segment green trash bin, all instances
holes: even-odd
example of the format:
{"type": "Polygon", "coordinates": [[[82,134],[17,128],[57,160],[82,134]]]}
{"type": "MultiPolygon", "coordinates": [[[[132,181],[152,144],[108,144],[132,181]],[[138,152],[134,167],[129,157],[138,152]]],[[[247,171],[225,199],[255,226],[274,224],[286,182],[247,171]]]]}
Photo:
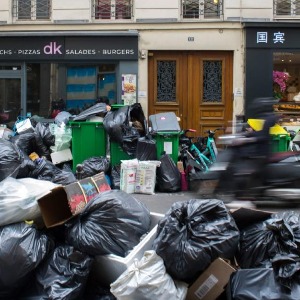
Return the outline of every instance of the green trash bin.
{"type": "MultiPolygon", "coordinates": [[[[128,154],[124,151],[119,143],[111,141],[110,144],[110,162],[111,166],[115,166],[116,165],[121,164],[121,160],[129,160],[134,158],[134,156],[128,154]]],[[[116,110],[125,106],[124,104],[112,104],[111,107],[112,111],[116,110]]]]}
{"type": "Polygon", "coordinates": [[[161,159],[160,158],[164,152],[165,152],[171,156],[175,163],[176,165],[178,161],[179,151],[179,140],[180,132],[176,131],[177,132],[156,132],[153,136],[156,142],[157,155],[157,159],[161,159]]]}
{"type": "Polygon", "coordinates": [[[288,151],[289,144],[291,139],[289,135],[290,134],[271,134],[272,140],[272,152],[274,153],[279,152],[283,152],[288,151]]]}
{"type": "Polygon", "coordinates": [[[122,148],[120,144],[116,142],[110,142],[110,162],[111,166],[115,166],[116,165],[121,164],[121,160],[129,160],[134,158],[134,155],[130,155],[125,152],[122,148]]]}
{"type": "Polygon", "coordinates": [[[70,121],[69,123],[72,129],[72,145],[73,167],[73,172],[75,172],[77,164],[81,163],[85,160],[92,157],[97,156],[106,156],[106,152],[107,138],[105,129],[102,122],[70,121]]]}

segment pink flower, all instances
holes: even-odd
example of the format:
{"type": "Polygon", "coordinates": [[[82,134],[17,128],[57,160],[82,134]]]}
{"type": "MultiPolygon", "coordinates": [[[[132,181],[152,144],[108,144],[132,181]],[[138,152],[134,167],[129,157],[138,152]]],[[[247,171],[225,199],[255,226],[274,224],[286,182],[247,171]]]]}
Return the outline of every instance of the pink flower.
{"type": "Polygon", "coordinates": [[[287,82],[290,76],[289,73],[285,72],[277,71],[273,71],[273,83],[278,84],[282,93],[283,92],[286,90],[287,86],[287,82]]]}

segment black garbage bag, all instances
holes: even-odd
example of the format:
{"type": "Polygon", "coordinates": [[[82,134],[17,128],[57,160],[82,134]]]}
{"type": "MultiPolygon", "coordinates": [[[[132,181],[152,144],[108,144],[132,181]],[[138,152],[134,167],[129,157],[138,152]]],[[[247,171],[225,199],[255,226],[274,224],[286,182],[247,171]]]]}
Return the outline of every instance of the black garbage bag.
{"type": "Polygon", "coordinates": [[[237,249],[239,241],[239,231],[235,222],[222,201],[215,199],[207,199],[203,200],[197,199],[192,199],[188,201],[174,203],[163,219],[158,223],[157,234],[153,244],[153,248],[159,256],[163,259],[168,273],[175,279],[181,280],[190,283],[196,279],[209,265],[212,261],[219,257],[226,259],[232,259],[237,249]]]}
{"type": "Polygon", "coordinates": [[[99,194],[85,206],[84,210],[75,218],[70,220],[66,225],[66,241],[71,245],[83,252],[93,255],[114,254],[120,256],[125,257],[130,250],[139,243],[142,235],[149,231],[150,223],[150,213],[143,203],[140,202],[131,195],[119,190],[111,190],[99,194]]]}
{"type": "Polygon", "coordinates": [[[272,265],[274,272],[276,280],[276,281],[290,291],[293,287],[294,283],[296,283],[300,284],[300,257],[297,255],[292,254],[286,255],[277,254],[272,261],[272,265]]]}
{"type": "Polygon", "coordinates": [[[171,156],[168,154],[164,153],[159,159],[161,163],[157,170],[156,176],[157,188],[160,192],[173,192],[180,191],[181,189],[181,176],[180,172],[171,156]]]}
{"type": "Polygon", "coordinates": [[[144,136],[146,133],[146,119],[141,106],[139,103],[132,104],[134,105],[120,107],[119,109],[108,112],[105,116],[103,121],[103,125],[111,141],[118,143],[122,148],[128,155],[132,155],[136,153],[137,142],[138,138],[144,136]]]}
{"type": "Polygon", "coordinates": [[[77,116],[73,117],[72,118],[73,121],[79,121],[84,120],[91,117],[99,114],[102,113],[106,114],[107,112],[107,107],[106,103],[96,103],[96,104],[86,109],[78,114],[77,116]]]}
{"type": "Polygon", "coordinates": [[[55,145],[55,137],[52,133],[50,129],[50,124],[48,123],[44,123],[38,122],[35,127],[34,129],[36,134],[41,138],[44,145],[49,148],[50,147],[55,145]]]}
{"type": "Polygon", "coordinates": [[[291,290],[287,290],[276,281],[273,270],[272,268],[256,268],[252,269],[240,269],[233,273],[231,276],[230,282],[227,286],[226,291],[227,299],[236,300],[260,300],[264,299],[269,300],[299,300],[300,290],[300,284],[296,282],[293,283],[291,290]]]}
{"type": "Polygon", "coordinates": [[[111,181],[111,185],[112,189],[116,189],[120,190],[120,181],[121,165],[120,164],[112,166],[111,171],[111,176],[110,174],[111,181]]]}
{"type": "Polygon", "coordinates": [[[138,160],[142,161],[153,160],[157,160],[157,156],[156,141],[150,136],[152,135],[147,135],[144,137],[139,138],[137,142],[136,155],[135,155],[138,160]]]}
{"type": "Polygon", "coordinates": [[[21,155],[23,159],[23,160],[19,169],[18,174],[16,178],[25,178],[30,177],[30,172],[31,172],[35,169],[36,165],[34,161],[25,153],[21,150],[20,151],[21,155]]]}
{"type": "Polygon", "coordinates": [[[51,161],[39,158],[34,161],[36,166],[34,170],[30,172],[29,177],[38,179],[43,180],[51,181],[51,182],[64,185],[67,185],[77,181],[76,177],[75,176],[71,170],[70,171],[66,170],[63,170],[59,168],[51,162],[51,161]]]}
{"type": "Polygon", "coordinates": [[[135,155],[137,146],[137,143],[140,136],[139,132],[136,128],[131,126],[131,125],[123,125],[121,126],[122,130],[123,140],[121,144],[121,148],[129,155],[135,155]]]}
{"type": "Polygon", "coordinates": [[[83,161],[81,165],[82,167],[81,174],[80,172],[80,177],[81,179],[93,176],[101,172],[107,173],[110,168],[110,162],[108,158],[103,156],[97,157],[99,156],[94,156],[96,157],[91,157],[83,161]]]}
{"type": "Polygon", "coordinates": [[[66,125],[67,125],[72,116],[69,112],[65,111],[63,111],[59,112],[56,116],[54,120],[56,125],[57,124],[60,127],[66,125]]]}
{"type": "Polygon", "coordinates": [[[88,280],[85,292],[82,298],[79,299],[82,300],[87,300],[85,299],[92,300],[117,300],[114,295],[110,292],[110,288],[108,287],[104,287],[99,285],[99,280],[96,280],[94,276],[90,276],[88,280]]]}
{"type": "Polygon", "coordinates": [[[16,178],[18,174],[21,165],[23,161],[22,153],[18,147],[10,141],[4,139],[0,139],[0,181],[1,181],[10,176],[11,177],[16,178]]]}
{"type": "MultiPolygon", "coordinates": [[[[121,126],[127,122],[129,122],[129,111],[130,107],[128,106],[123,106],[125,107],[120,107],[119,109],[108,112],[104,118],[103,123],[105,130],[109,136],[110,140],[110,141],[119,143],[120,145],[123,141],[123,135],[122,128],[121,126]]],[[[129,126],[129,123],[125,124],[129,126]]]]}
{"type": "Polygon", "coordinates": [[[29,155],[33,152],[35,152],[37,148],[35,134],[34,132],[30,130],[29,132],[26,132],[19,134],[16,135],[11,138],[11,142],[13,143],[26,154],[29,155]]]}
{"type": "Polygon", "coordinates": [[[67,245],[59,245],[52,252],[37,268],[34,273],[34,286],[28,291],[24,291],[25,296],[18,299],[30,299],[30,295],[40,300],[56,299],[58,300],[62,299],[67,300],[77,300],[84,293],[89,274],[92,266],[93,258],[74,249],[74,247],[67,245]]]}
{"type": "Polygon", "coordinates": [[[50,147],[47,147],[44,143],[42,138],[38,132],[35,132],[36,148],[34,152],[36,152],[39,156],[40,157],[44,157],[48,159],[49,160],[51,160],[50,152],[50,147]]]}
{"type": "Polygon", "coordinates": [[[264,221],[253,224],[241,230],[240,246],[236,256],[237,261],[241,268],[248,268],[271,267],[272,265],[271,260],[278,254],[286,255],[291,254],[300,255],[300,214],[292,211],[286,211],[270,215],[272,216],[264,221]]]}
{"type": "Polygon", "coordinates": [[[28,282],[31,278],[33,272],[46,257],[54,245],[47,235],[40,231],[33,225],[29,225],[24,222],[22,222],[0,227],[0,299],[16,299],[15,296],[19,293],[21,288],[28,284],[28,282]]]}

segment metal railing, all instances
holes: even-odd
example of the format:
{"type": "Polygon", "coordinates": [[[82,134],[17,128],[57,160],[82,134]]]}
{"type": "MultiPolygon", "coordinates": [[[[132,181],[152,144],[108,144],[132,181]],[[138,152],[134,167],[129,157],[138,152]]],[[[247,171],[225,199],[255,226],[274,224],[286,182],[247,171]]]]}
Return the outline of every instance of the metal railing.
{"type": "Polygon", "coordinates": [[[13,17],[17,19],[18,20],[49,20],[51,16],[51,0],[13,0],[13,17]]]}
{"type": "Polygon", "coordinates": [[[133,5],[132,0],[94,0],[93,7],[93,13],[92,17],[96,20],[116,20],[120,19],[122,20],[126,19],[128,20],[132,19],[133,15],[133,5]]]}
{"type": "Polygon", "coordinates": [[[219,19],[223,14],[223,0],[181,0],[181,10],[182,18],[185,19],[219,19]]]}
{"type": "Polygon", "coordinates": [[[273,4],[274,10],[274,14],[275,18],[277,15],[278,17],[283,16],[299,16],[300,18],[300,0],[274,0],[273,4]]]}

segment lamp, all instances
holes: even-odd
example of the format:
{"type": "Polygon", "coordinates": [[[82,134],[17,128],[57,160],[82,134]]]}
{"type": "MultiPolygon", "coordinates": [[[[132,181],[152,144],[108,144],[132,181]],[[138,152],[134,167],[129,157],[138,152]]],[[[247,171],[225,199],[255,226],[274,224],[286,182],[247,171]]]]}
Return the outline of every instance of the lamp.
{"type": "Polygon", "coordinates": [[[145,50],[141,50],[140,49],[139,54],[140,59],[145,59],[147,54],[147,51],[145,50]]]}

